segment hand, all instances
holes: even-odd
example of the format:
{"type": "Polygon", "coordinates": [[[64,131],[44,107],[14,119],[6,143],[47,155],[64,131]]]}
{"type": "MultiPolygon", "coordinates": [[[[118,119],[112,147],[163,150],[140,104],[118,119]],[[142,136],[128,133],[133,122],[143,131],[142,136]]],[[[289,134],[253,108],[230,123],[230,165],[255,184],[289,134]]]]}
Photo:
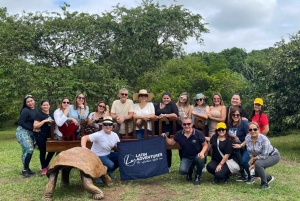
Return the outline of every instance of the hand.
{"type": "Polygon", "coordinates": [[[39,128],[35,129],[33,129],[33,132],[40,132],[42,130],[39,128]]]}
{"type": "Polygon", "coordinates": [[[78,125],[78,121],[74,118],[72,118],[71,121],[73,121],[75,125],[78,125]]]}
{"type": "Polygon", "coordinates": [[[84,105],[82,103],[81,105],[80,103],[79,108],[84,109],[84,105]]]}
{"type": "Polygon", "coordinates": [[[167,133],[162,133],[161,136],[166,137],[167,137],[166,134],[167,133]]]}
{"type": "Polygon", "coordinates": [[[233,144],[233,148],[242,148],[241,144],[233,144]]]}
{"type": "Polygon", "coordinates": [[[208,143],[210,141],[210,137],[205,137],[205,139],[208,143]]]}
{"type": "Polygon", "coordinates": [[[250,165],[254,165],[255,160],[254,157],[250,157],[252,158],[249,160],[250,165]]]}
{"type": "Polygon", "coordinates": [[[202,159],[205,157],[203,153],[201,151],[199,154],[198,152],[198,157],[202,159]]]}
{"type": "Polygon", "coordinates": [[[249,167],[249,171],[252,171],[250,170],[254,169],[254,164],[249,167]]]}
{"type": "Polygon", "coordinates": [[[151,120],[147,117],[143,117],[142,119],[146,121],[147,121],[151,120]]]}
{"type": "Polygon", "coordinates": [[[136,122],[137,125],[140,125],[142,121],[141,119],[137,119],[136,122]]]}
{"type": "Polygon", "coordinates": [[[218,165],[216,168],[215,172],[217,172],[221,171],[222,167],[221,165],[218,165]]]}
{"type": "Polygon", "coordinates": [[[106,105],[106,110],[109,111],[109,107],[110,106],[106,105]]]}
{"type": "Polygon", "coordinates": [[[125,118],[126,117],[118,117],[116,118],[117,122],[117,123],[122,124],[124,122],[125,118]]]}

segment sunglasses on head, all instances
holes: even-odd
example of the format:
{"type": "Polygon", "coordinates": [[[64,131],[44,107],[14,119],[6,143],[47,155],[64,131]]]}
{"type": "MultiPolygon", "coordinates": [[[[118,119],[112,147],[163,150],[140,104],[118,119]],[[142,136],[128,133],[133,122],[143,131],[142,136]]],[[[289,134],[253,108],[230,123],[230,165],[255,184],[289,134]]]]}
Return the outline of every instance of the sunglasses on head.
{"type": "Polygon", "coordinates": [[[129,94],[123,93],[119,94],[122,96],[127,96],[129,94]]]}
{"type": "Polygon", "coordinates": [[[85,100],[84,99],[86,98],[84,97],[78,96],[77,99],[85,100]]]}
{"type": "Polygon", "coordinates": [[[32,98],[32,95],[27,95],[26,94],[25,99],[30,98],[32,98]]]}
{"type": "Polygon", "coordinates": [[[114,124],[112,123],[103,123],[103,126],[112,126],[114,124]]]}
{"type": "Polygon", "coordinates": [[[240,117],[240,114],[232,114],[232,117],[240,117]]]}
{"type": "Polygon", "coordinates": [[[187,98],[183,96],[180,96],[180,99],[187,100],[187,98]]]}
{"type": "Polygon", "coordinates": [[[71,102],[69,102],[68,102],[65,101],[61,103],[65,104],[69,104],[71,102]]]}
{"type": "Polygon", "coordinates": [[[182,123],[183,126],[190,126],[192,124],[190,123],[182,123]]]}
{"type": "Polygon", "coordinates": [[[197,103],[199,101],[203,101],[203,100],[201,97],[200,99],[195,99],[197,103]]]}
{"type": "Polygon", "coordinates": [[[106,107],[102,105],[98,105],[98,107],[102,108],[100,107],[105,108],[106,108],[106,107]]]}
{"type": "Polygon", "coordinates": [[[256,131],[258,131],[258,128],[252,128],[254,129],[249,128],[249,132],[256,131]]]}
{"type": "Polygon", "coordinates": [[[138,97],[148,97],[148,94],[139,94],[138,97]]]}
{"type": "Polygon", "coordinates": [[[222,131],[223,132],[227,130],[223,128],[221,128],[217,129],[218,132],[222,131]]]}

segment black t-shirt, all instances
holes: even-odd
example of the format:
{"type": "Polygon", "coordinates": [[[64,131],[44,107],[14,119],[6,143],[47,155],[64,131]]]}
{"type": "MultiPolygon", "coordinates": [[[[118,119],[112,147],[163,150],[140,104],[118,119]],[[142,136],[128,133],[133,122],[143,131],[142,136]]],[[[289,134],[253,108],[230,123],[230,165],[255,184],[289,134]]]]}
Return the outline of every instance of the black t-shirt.
{"type": "MultiPolygon", "coordinates": [[[[160,107],[160,103],[155,106],[155,115],[158,116],[161,114],[168,114],[175,113],[178,117],[178,109],[175,103],[171,102],[170,103],[165,106],[165,107],[161,109],[160,107]]],[[[166,124],[164,121],[162,124],[162,131],[163,133],[168,132],[171,134],[173,134],[173,124],[171,121],[170,124],[166,124]]],[[[155,125],[156,133],[158,133],[158,121],[156,121],[156,127],[155,125]]]]}
{"type": "MultiPolygon", "coordinates": [[[[219,148],[223,155],[227,154],[231,154],[230,155],[229,159],[231,159],[233,155],[234,154],[232,154],[234,150],[232,146],[232,140],[230,138],[223,141],[219,141],[219,148]]],[[[216,134],[211,137],[210,142],[212,146],[213,152],[212,160],[214,160],[220,163],[223,158],[219,152],[217,146],[217,134],[216,134]]]]}
{"type": "Polygon", "coordinates": [[[188,138],[184,135],[184,131],[182,130],[178,131],[175,136],[174,139],[180,145],[182,152],[182,157],[185,158],[194,158],[197,154],[201,152],[202,148],[203,148],[202,145],[205,141],[205,138],[201,131],[197,130],[198,129],[193,129],[193,131],[190,137],[188,138]]]}
{"type": "Polygon", "coordinates": [[[25,107],[21,112],[20,117],[18,123],[20,126],[29,131],[33,131],[33,127],[34,119],[36,115],[38,112],[37,108],[31,109],[27,107],[25,107]]]}
{"type": "MultiPolygon", "coordinates": [[[[39,111],[36,115],[35,119],[33,120],[41,122],[42,121],[46,119],[51,118],[52,120],[54,119],[53,115],[53,111],[51,109],[49,114],[46,114],[41,111],[39,111]]],[[[41,131],[37,134],[41,134],[43,136],[48,138],[51,137],[51,124],[45,123],[41,126],[40,130],[41,128],[41,131]]]]}

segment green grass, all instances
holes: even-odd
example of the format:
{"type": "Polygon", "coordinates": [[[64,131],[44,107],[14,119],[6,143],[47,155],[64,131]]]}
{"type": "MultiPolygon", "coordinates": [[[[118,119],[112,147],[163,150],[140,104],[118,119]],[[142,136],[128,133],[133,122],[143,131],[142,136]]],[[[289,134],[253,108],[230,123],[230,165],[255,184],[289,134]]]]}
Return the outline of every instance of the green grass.
{"type": "MultiPolygon", "coordinates": [[[[144,180],[123,182],[119,180],[119,173],[116,172],[117,179],[112,187],[105,187],[102,185],[98,185],[103,191],[105,195],[104,200],[108,201],[125,200],[123,201],[148,200],[178,201],[195,200],[255,200],[259,201],[264,200],[275,200],[279,201],[292,200],[300,200],[298,180],[300,180],[300,137],[296,130],[287,136],[277,137],[271,138],[271,142],[280,151],[282,158],[278,164],[272,167],[267,169],[267,172],[275,176],[275,180],[271,185],[271,189],[263,191],[257,190],[259,183],[257,180],[253,185],[248,185],[242,182],[235,182],[235,177],[233,176],[229,185],[222,184],[214,185],[210,184],[213,177],[210,173],[203,173],[200,186],[195,186],[190,182],[186,182],[184,176],[179,175],[178,171],[179,163],[178,153],[175,149],[173,152],[173,164],[171,173],[144,180]]],[[[22,165],[21,160],[21,148],[14,138],[14,129],[9,129],[9,131],[0,131],[0,200],[40,200],[46,184],[48,180],[45,176],[41,176],[39,169],[40,166],[38,157],[39,151],[35,150],[30,166],[33,171],[37,172],[37,175],[26,179],[21,176],[22,165]]],[[[73,169],[71,173],[71,185],[64,188],[60,186],[60,178],[59,176],[53,199],[62,201],[73,200],[91,200],[90,195],[84,191],[81,185],[79,173],[77,170],[73,169]]]]}

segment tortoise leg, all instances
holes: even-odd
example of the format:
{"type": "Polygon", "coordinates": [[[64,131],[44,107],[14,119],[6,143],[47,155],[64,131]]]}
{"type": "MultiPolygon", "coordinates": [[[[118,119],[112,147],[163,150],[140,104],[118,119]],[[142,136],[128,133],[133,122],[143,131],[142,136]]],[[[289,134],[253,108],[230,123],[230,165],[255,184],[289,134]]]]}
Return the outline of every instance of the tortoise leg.
{"type": "Polygon", "coordinates": [[[57,169],[50,173],[48,180],[48,184],[47,182],[46,187],[44,191],[43,198],[43,199],[47,201],[51,201],[53,200],[52,197],[56,184],[59,170],[57,169]]]}
{"type": "Polygon", "coordinates": [[[105,174],[100,177],[105,185],[107,186],[111,186],[113,184],[112,180],[107,173],[105,174]]]}
{"type": "Polygon", "coordinates": [[[69,185],[69,178],[70,172],[72,168],[73,167],[68,167],[64,168],[60,171],[62,171],[61,184],[64,188],[65,187],[69,185]]]}
{"type": "Polygon", "coordinates": [[[84,189],[89,193],[92,194],[92,198],[96,200],[100,200],[104,198],[104,194],[103,193],[99,188],[94,185],[92,179],[88,176],[83,173],[84,172],[79,172],[81,173],[81,178],[84,189]]]}

